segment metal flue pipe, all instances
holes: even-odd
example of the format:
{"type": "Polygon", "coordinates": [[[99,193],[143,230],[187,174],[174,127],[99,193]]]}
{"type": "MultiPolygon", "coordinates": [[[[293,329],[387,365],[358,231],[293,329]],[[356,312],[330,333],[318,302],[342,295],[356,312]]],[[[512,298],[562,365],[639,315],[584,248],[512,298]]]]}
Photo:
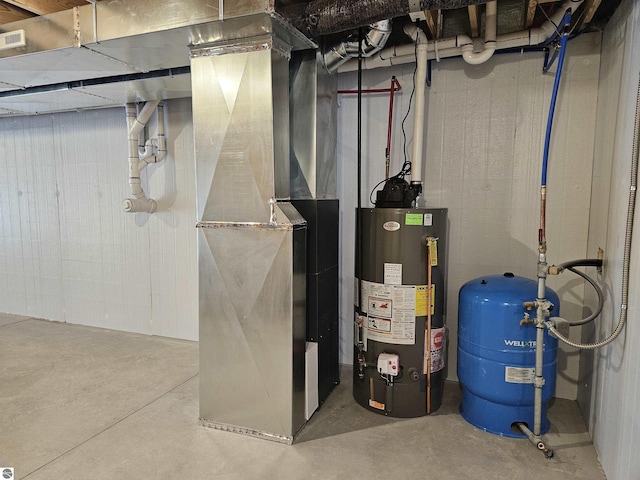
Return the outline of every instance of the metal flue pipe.
{"type": "Polygon", "coordinates": [[[350,38],[330,48],[324,55],[325,66],[329,72],[333,72],[340,66],[352,58],[365,57],[370,57],[384,48],[392,31],[392,24],[390,20],[381,20],[370,25],[368,30],[360,41],[359,37],[352,39],[350,38]]]}

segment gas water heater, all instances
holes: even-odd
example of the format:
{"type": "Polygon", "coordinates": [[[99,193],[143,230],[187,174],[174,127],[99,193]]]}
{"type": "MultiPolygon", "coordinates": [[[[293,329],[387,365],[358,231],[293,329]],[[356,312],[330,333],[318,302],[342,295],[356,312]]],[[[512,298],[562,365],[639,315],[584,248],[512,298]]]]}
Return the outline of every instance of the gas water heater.
{"type": "Polygon", "coordinates": [[[447,209],[387,208],[359,208],[356,213],[356,293],[355,297],[353,394],[356,401],[373,412],[395,417],[414,417],[426,415],[436,410],[441,404],[446,373],[447,335],[445,320],[447,229],[447,209]]]}

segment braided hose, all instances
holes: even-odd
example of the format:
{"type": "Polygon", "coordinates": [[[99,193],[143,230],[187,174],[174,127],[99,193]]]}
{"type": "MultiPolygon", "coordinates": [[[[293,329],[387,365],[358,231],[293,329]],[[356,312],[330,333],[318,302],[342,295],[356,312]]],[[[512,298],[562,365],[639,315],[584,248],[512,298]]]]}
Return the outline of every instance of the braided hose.
{"type": "Polygon", "coordinates": [[[550,322],[546,322],[549,329],[558,339],[571,346],[581,349],[597,349],[610,343],[618,337],[622,331],[627,321],[628,307],[629,276],[632,238],[633,230],[636,196],[638,169],[640,146],[640,79],[639,79],[636,104],[632,151],[630,187],[627,215],[624,249],[622,281],[622,301],[619,320],[615,329],[608,338],[596,343],[589,343],[585,344],[573,342],[558,332],[550,322]]]}

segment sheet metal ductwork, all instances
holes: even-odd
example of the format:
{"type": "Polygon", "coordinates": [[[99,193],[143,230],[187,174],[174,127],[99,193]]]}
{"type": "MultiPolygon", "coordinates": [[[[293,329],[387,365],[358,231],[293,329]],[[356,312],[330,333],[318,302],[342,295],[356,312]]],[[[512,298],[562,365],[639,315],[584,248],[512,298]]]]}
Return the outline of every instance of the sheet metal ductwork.
{"type": "Polygon", "coordinates": [[[294,21],[295,26],[303,32],[312,37],[316,37],[344,31],[369,25],[381,20],[394,18],[414,12],[442,9],[452,9],[487,3],[487,0],[339,0],[315,0],[308,5],[304,13],[298,20],[294,21]]]}

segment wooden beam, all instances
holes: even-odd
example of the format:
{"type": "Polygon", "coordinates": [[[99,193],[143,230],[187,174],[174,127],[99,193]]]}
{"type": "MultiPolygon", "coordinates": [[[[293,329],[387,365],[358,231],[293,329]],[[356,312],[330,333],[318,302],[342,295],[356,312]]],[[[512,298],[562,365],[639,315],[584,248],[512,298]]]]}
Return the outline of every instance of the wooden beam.
{"type": "Polygon", "coordinates": [[[524,27],[524,29],[527,30],[531,28],[533,24],[537,7],[538,4],[551,3],[557,0],[528,0],[527,8],[527,12],[524,27]]]}
{"type": "Polygon", "coordinates": [[[584,11],[585,13],[584,17],[581,22],[581,26],[590,23],[597,10],[602,2],[602,0],[585,0],[585,7],[584,11]]]}
{"type": "Polygon", "coordinates": [[[439,40],[439,10],[425,10],[424,13],[428,29],[431,34],[431,38],[435,40],[439,40]]]}
{"type": "Polygon", "coordinates": [[[58,12],[64,10],[70,9],[76,6],[87,5],[87,0],[5,0],[1,3],[9,4],[37,15],[43,15],[58,12]]]}
{"type": "Polygon", "coordinates": [[[475,38],[479,37],[480,33],[480,11],[478,5],[469,5],[468,8],[468,13],[471,31],[471,37],[475,38]]]}
{"type": "Polygon", "coordinates": [[[3,24],[21,20],[34,16],[31,13],[15,7],[4,2],[0,2],[0,24],[3,24]]]}

